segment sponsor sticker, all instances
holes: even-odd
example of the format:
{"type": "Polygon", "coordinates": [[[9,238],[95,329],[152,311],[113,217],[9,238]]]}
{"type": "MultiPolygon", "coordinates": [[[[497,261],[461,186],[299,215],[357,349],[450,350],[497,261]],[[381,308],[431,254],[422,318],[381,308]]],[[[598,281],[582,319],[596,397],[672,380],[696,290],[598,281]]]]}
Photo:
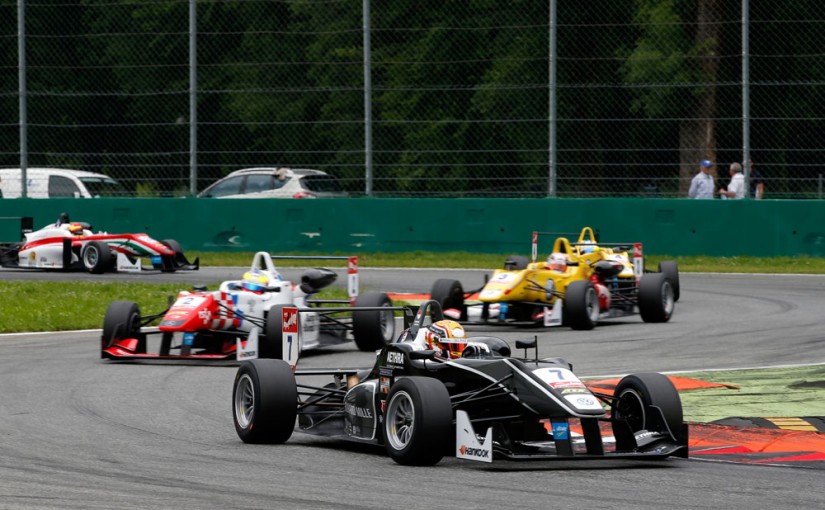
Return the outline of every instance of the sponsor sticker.
{"type": "Polygon", "coordinates": [[[404,354],[400,352],[389,351],[386,358],[388,364],[400,365],[404,365],[404,354]]]}
{"type": "Polygon", "coordinates": [[[552,433],[554,440],[565,440],[569,439],[569,424],[566,422],[551,422],[551,427],[552,433]]]}
{"type": "Polygon", "coordinates": [[[490,463],[493,459],[492,442],[492,427],[488,428],[484,437],[480,438],[476,433],[466,411],[458,410],[456,413],[456,457],[460,459],[486,462],[490,463]]]}
{"type": "Polygon", "coordinates": [[[603,411],[604,409],[599,401],[591,394],[572,394],[570,395],[564,395],[565,400],[571,404],[576,408],[580,410],[596,410],[603,411]]]}

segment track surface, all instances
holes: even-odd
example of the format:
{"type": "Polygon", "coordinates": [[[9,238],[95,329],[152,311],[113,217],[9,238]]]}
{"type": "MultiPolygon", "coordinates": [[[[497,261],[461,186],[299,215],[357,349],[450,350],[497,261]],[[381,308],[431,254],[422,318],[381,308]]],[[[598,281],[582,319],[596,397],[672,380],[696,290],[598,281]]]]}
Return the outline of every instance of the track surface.
{"type": "MultiPolygon", "coordinates": [[[[825,504],[821,470],[729,464],[673,459],[662,462],[565,462],[470,464],[449,458],[432,468],[407,468],[396,465],[379,450],[296,434],[285,446],[248,446],[239,441],[232,425],[230,400],[235,367],[107,364],[99,359],[96,332],[0,336],[0,508],[535,508],[539,506],[631,508],[822,508],[825,504]]],[[[824,362],[822,305],[825,277],[796,276],[682,275],[682,298],[670,324],[643,324],[637,317],[602,325],[591,333],[557,329],[540,334],[540,355],[568,357],[581,377],[653,370],[670,371],[824,362]]],[[[391,271],[363,271],[362,286],[372,290],[423,292],[435,278],[454,276],[425,271],[402,273],[402,281],[391,271]]],[[[346,344],[304,356],[302,367],[367,366],[373,357],[346,344]]],[[[213,275],[214,269],[180,281],[205,284],[238,275],[237,269],[213,275]]],[[[482,271],[453,272],[469,289],[480,284],[482,271]]],[[[494,334],[511,340],[536,334],[530,331],[494,329],[494,334]]],[[[811,415],[825,415],[823,400],[812,403],[811,415]]]]}

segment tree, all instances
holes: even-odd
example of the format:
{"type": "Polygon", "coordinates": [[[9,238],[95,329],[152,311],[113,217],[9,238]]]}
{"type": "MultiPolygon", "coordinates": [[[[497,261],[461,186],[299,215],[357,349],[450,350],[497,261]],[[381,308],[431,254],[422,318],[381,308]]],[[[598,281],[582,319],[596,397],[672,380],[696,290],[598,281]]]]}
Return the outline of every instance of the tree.
{"type": "Polygon", "coordinates": [[[625,82],[632,84],[642,84],[632,106],[636,110],[642,110],[650,117],[662,116],[679,119],[679,171],[680,193],[685,194],[698,162],[706,157],[716,161],[716,122],[717,114],[716,91],[719,68],[719,47],[721,35],[721,12],[719,0],[699,0],[694,11],[693,0],[637,0],[635,21],[639,26],[640,34],[635,44],[626,55],[623,71],[625,82]]]}

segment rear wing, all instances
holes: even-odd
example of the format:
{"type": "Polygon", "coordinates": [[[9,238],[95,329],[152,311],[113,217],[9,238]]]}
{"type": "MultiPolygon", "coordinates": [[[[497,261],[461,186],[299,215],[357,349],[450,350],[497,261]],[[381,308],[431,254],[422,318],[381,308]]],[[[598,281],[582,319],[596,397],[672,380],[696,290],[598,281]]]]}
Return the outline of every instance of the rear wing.
{"type": "Polygon", "coordinates": [[[0,217],[0,244],[10,244],[19,242],[25,240],[25,234],[33,232],[33,217],[0,217]]]}
{"type": "Polygon", "coordinates": [[[531,253],[532,263],[536,263],[538,255],[538,244],[540,236],[556,236],[552,251],[577,256],[582,255],[582,249],[589,246],[611,248],[617,251],[632,251],[632,258],[635,276],[639,279],[644,271],[644,264],[642,243],[606,243],[599,241],[600,235],[599,230],[594,230],[590,227],[584,227],[580,233],[548,232],[532,231],[531,253]],[[566,236],[578,236],[575,243],[570,243],[566,236]]]}
{"type": "MultiPolygon", "coordinates": [[[[400,311],[404,312],[403,319],[404,329],[409,328],[413,322],[413,308],[409,307],[358,307],[355,311],[352,307],[340,308],[325,307],[321,308],[300,309],[296,307],[285,307],[281,310],[283,314],[282,323],[282,346],[283,360],[287,362],[294,372],[298,361],[301,349],[300,326],[300,314],[305,313],[320,313],[324,314],[339,313],[355,313],[366,311],[400,311]]],[[[243,359],[240,349],[239,352],[239,359],[243,359]]]]}
{"type": "Polygon", "coordinates": [[[267,256],[270,265],[272,265],[272,260],[347,260],[347,291],[350,304],[354,304],[359,294],[358,263],[358,256],[331,256],[273,255],[265,254],[265,252],[259,252],[256,257],[261,253],[267,256]]]}

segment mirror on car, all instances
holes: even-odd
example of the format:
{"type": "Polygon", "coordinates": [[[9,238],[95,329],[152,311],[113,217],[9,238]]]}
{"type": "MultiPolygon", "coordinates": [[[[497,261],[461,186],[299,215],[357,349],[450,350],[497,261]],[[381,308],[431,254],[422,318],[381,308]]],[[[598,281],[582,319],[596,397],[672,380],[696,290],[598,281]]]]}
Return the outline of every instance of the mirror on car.
{"type": "Polygon", "coordinates": [[[412,360],[434,360],[438,352],[434,350],[415,350],[409,352],[409,358],[412,360]]]}
{"type": "Polygon", "coordinates": [[[525,349],[532,348],[536,347],[537,341],[536,337],[531,339],[517,340],[516,339],[515,344],[516,348],[521,349],[525,349]]]}

